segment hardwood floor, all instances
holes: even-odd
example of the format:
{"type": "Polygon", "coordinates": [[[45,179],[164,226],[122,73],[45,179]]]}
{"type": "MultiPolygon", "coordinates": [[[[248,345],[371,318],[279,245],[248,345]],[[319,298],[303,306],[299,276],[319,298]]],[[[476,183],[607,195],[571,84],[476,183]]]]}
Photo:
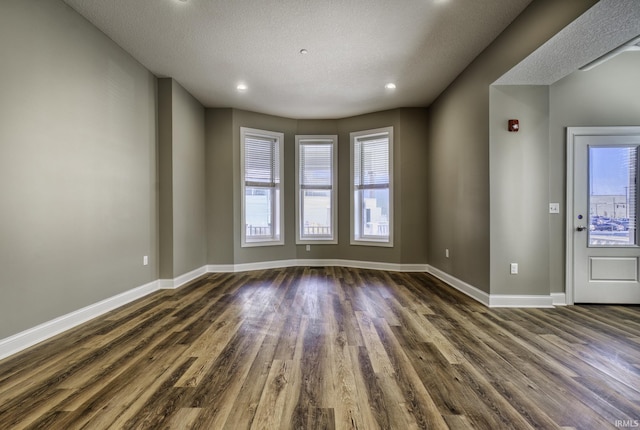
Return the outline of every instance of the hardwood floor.
{"type": "Polygon", "coordinates": [[[0,362],[0,429],[196,428],[201,429],[422,429],[545,429],[560,428],[593,429],[622,428],[640,421],[640,307],[576,306],[551,309],[489,309],[425,274],[397,273],[356,269],[307,267],[228,274],[211,274],[179,289],[160,291],[0,362]]]}

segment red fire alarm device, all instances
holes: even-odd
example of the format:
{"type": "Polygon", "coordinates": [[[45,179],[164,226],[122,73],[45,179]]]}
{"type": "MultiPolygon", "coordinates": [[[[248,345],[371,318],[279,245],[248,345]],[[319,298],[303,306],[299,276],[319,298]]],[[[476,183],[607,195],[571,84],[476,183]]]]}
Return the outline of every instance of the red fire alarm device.
{"type": "Polygon", "coordinates": [[[518,132],[519,130],[519,121],[516,119],[509,119],[508,122],[508,131],[511,132],[518,132]]]}

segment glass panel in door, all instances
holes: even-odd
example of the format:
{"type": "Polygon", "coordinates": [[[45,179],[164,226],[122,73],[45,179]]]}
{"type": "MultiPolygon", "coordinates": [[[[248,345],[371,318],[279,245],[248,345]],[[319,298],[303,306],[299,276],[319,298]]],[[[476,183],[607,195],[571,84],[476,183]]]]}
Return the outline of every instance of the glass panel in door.
{"type": "Polygon", "coordinates": [[[637,245],[636,232],[636,171],[638,152],[637,146],[589,146],[589,165],[589,247],[620,247],[637,245]]]}

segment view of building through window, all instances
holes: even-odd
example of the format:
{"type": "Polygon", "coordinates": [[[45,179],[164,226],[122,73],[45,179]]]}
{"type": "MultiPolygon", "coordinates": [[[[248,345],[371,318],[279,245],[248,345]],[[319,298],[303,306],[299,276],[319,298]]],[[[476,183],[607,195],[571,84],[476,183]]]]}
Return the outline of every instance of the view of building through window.
{"type": "Polygon", "coordinates": [[[364,202],[363,230],[364,236],[383,237],[388,237],[389,233],[389,188],[380,190],[363,190],[364,202]]]}
{"type": "Polygon", "coordinates": [[[589,147],[589,244],[593,246],[627,246],[636,244],[636,197],[637,193],[636,182],[638,147],[589,147]]]}
{"type": "Polygon", "coordinates": [[[242,233],[242,246],[257,246],[283,243],[281,232],[283,199],[282,201],[283,134],[274,132],[250,129],[241,127],[242,191],[244,195],[242,206],[242,214],[244,226],[242,233]]]}
{"type": "Polygon", "coordinates": [[[351,133],[352,145],[352,184],[353,188],[352,205],[353,226],[352,241],[386,244],[392,245],[392,236],[391,232],[393,207],[391,207],[392,197],[392,150],[393,144],[392,127],[383,129],[351,133]]]}
{"type": "Polygon", "coordinates": [[[247,232],[246,233],[247,237],[257,237],[272,236],[271,229],[272,218],[272,213],[275,201],[274,196],[274,191],[270,189],[251,187],[245,187],[246,223],[247,232]]]}
{"type": "Polygon", "coordinates": [[[298,207],[296,224],[298,229],[297,238],[298,243],[309,243],[304,241],[336,243],[335,227],[335,222],[337,211],[337,201],[335,191],[337,181],[336,160],[335,150],[337,143],[337,136],[296,136],[297,172],[296,182],[298,207]]]}
{"type": "Polygon", "coordinates": [[[304,190],[302,198],[302,209],[303,215],[302,237],[329,237],[332,235],[331,222],[331,191],[312,190],[304,190]]]}

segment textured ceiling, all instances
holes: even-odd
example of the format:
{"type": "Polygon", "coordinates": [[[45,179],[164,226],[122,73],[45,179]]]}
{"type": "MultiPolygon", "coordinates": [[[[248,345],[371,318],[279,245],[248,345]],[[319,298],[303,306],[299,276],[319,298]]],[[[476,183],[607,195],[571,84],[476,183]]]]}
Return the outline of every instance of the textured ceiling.
{"type": "Polygon", "coordinates": [[[640,35],[640,0],[601,0],[582,15],[495,82],[500,85],[549,85],[553,83],[633,39],[640,35]]]}
{"type": "Polygon", "coordinates": [[[529,4],[531,0],[305,0],[134,0],[64,0],[67,4],[84,16],[157,76],[174,78],[206,107],[232,107],[294,118],[338,118],[398,107],[428,106],[471,61],[529,4]],[[245,92],[237,92],[236,87],[240,82],[249,86],[245,92]],[[388,81],[397,84],[396,90],[387,90],[384,86],[388,81]],[[300,49],[308,49],[308,55],[300,55],[300,49]]]}

